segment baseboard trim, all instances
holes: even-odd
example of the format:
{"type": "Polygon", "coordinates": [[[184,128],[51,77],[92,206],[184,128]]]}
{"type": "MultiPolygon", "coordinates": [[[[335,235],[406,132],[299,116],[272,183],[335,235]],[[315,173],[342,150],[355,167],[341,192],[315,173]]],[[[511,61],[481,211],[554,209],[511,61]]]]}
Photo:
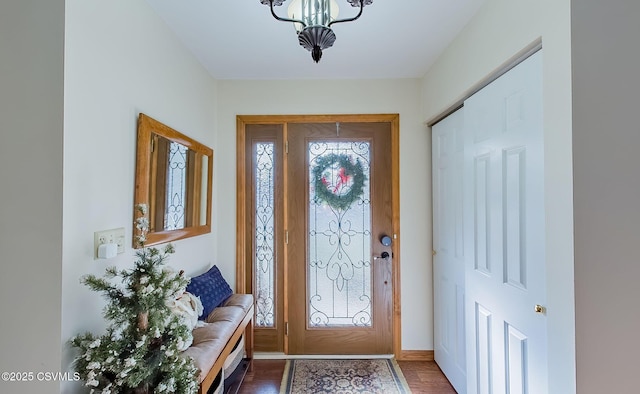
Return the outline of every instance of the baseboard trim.
{"type": "MultiPolygon", "coordinates": [[[[308,359],[312,358],[325,359],[356,359],[379,358],[393,358],[393,355],[314,355],[287,355],[281,352],[254,352],[254,359],[308,359]]],[[[404,350],[398,355],[397,360],[402,361],[434,361],[434,350],[404,350]]]]}
{"type": "Polygon", "coordinates": [[[434,350],[402,350],[398,356],[397,360],[402,361],[434,361],[434,350]]]}
{"type": "Polygon", "coordinates": [[[267,359],[271,360],[294,359],[390,359],[394,357],[393,354],[360,355],[290,355],[279,352],[254,352],[254,359],[267,359]]]}

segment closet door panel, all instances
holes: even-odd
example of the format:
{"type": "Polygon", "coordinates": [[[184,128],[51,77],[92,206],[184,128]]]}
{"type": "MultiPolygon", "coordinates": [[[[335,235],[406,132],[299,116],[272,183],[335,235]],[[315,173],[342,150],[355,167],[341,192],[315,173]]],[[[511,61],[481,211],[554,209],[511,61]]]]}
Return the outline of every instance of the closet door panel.
{"type": "Polygon", "coordinates": [[[464,310],[465,300],[464,235],[462,206],[463,132],[463,112],[459,110],[432,127],[433,186],[434,244],[434,284],[435,360],[459,394],[466,392],[466,369],[465,314],[464,310]]]}
{"type": "Polygon", "coordinates": [[[464,148],[464,210],[466,257],[465,285],[467,301],[467,381],[469,393],[547,393],[547,341],[545,263],[544,202],[542,106],[542,52],[537,52],[464,102],[465,141],[464,148]]]}

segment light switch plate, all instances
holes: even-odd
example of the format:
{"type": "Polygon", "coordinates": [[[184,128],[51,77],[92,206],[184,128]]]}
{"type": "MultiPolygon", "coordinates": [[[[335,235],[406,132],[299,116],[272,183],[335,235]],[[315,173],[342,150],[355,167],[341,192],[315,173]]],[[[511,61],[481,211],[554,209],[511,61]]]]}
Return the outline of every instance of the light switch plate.
{"type": "Polygon", "coordinates": [[[119,254],[124,253],[125,234],[125,230],[122,226],[121,228],[119,228],[94,232],[94,259],[98,259],[98,249],[99,245],[107,243],[114,243],[118,245],[117,252],[119,254]]]}

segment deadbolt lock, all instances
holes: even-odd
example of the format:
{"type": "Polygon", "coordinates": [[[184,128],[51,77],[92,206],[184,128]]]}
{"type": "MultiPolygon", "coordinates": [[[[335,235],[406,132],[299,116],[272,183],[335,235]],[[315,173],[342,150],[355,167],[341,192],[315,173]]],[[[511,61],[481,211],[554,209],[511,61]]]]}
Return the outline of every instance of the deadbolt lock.
{"type": "Polygon", "coordinates": [[[544,306],[537,304],[536,304],[534,308],[534,311],[537,313],[544,314],[546,312],[546,308],[544,306]]]}

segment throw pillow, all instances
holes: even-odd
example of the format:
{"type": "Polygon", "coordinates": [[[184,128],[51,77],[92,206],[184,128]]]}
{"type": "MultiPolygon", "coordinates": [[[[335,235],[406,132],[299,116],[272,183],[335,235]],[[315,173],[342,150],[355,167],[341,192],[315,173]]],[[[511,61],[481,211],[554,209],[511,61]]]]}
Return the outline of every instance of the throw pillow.
{"type": "Polygon", "coordinates": [[[208,271],[201,275],[192,278],[186,289],[188,292],[200,298],[203,306],[203,312],[199,317],[200,321],[206,319],[213,310],[232,295],[232,289],[222,276],[217,266],[215,265],[208,271]]]}
{"type": "Polygon", "coordinates": [[[202,312],[203,307],[199,298],[186,291],[176,299],[168,299],[165,303],[173,313],[179,317],[181,323],[187,326],[188,330],[187,336],[183,339],[179,338],[177,344],[178,351],[184,351],[192,344],[193,340],[192,330],[198,325],[198,317],[202,312]]]}

